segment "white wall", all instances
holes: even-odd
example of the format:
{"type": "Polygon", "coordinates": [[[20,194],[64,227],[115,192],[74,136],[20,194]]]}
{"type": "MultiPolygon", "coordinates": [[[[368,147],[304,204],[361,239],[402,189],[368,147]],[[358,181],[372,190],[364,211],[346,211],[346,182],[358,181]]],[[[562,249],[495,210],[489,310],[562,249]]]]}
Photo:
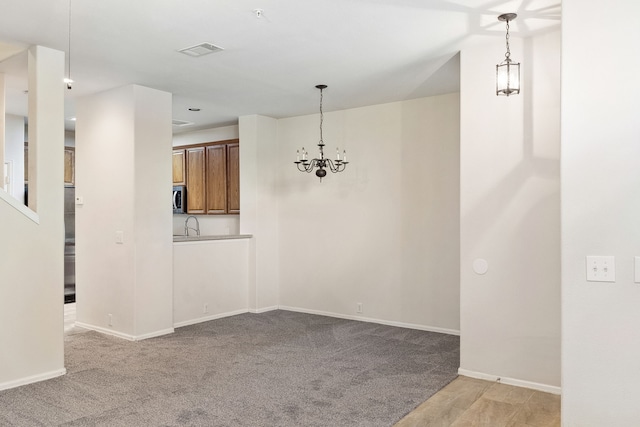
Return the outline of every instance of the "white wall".
{"type": "Polygon", "coordinates": [[[11,190],[11,195],[19,201],[24,203],[24,156],[25,126],[24,117],[6,114],[5,119],[5,147],[4,162],[10,161],[12,163],[11,190]]]}
{"type": "Polygon", "coordinates": [[[278,159],[274,167],[278,172],[279,215],[280,305],[292,309],[330,314],[451,332],[459,331],[459,95],[455,93],[440,96],[326,113],[323,128],[327,155],[334,159],[336,147],[346,148],[350,163],[345,172],[327,175],[321,183],[315,175],[298,172],[292,161],[303,144],[313,157],[317,154],[319,114],[278,120],[278,159]],[[363,314],[356,315],[356,303],[363,303],[363,314]]]}
{"type": "MultiPolygon", "coordinates": [[[[4,73],[0,73],[0,129],[4,129],[5,127],[6,112],[5,109],[5,77],[4,73]]],[[[6,132],[0,132],[0,165],[4,165],[5,149],[5,142],[6,132]]],[[[4,188],[4,185],[0,185],[0,188],[4,188]]]]}
{"type": "Polygon", "coordinates": [[[172,218],[170,209],[171,167],[171,156],[167,155],[171,150],[171,94],[133,85],[77,99],[76,146],[76,197],[84,198],[84,204],[76,206],[76,278],[77,318],[79,324],[132,339],[138,339],[172,330],[172,218]],[[117,232],[122,232],[123,243],[117,243],[117,232]]]}
{"type": "Polygon", "coordinates": [[[208,142],[212,142],[239,138],[239,129],[238,125],[234,125],[230,126],[227,126],[181,133],[173,134],[173,146],[181,146],[208,142]]]}
{"type": "Polygon", "coordinates": [[[563,305],[562,406],[563,426],[612,426],[623,427],[638,426],[640,418],[639,393],[640,373],[640,283],[634,283],[634,256],[640,256],[640,203],[638,197],[640,186],[640,122],[637,115],[640,110],[640,60],[637,43],[640,38],[640,27],[631,23],[640,13],[640,3],[621,0],[609,0],[606,4],[593,0],[563,0],[562,147],[562,292],[563,305]],[[585,259],[589,255],[615,255],[616,283],[587,282],[585,259]]]}
{"type": "Polygon", "coordinates": [[[134,108],[130,86],[88,97],[81,98],[76,101],[77,116],[76,127],[76,196],[85,199],[82,205],[76,204],[76,293],[78,322],[98,327],[108,328],[108,313],[112,316],[112,329],[130,335],[134,335],[134,289],[131,282],[134,276],[134,219],[132,214],[134,202],[134,160],[133,137],[134,108]],[[126,244],[119,245],[115,243],[115,230],[123,231],[126,244]]]}
{"type": "Polygon", "coordinates": [[[35,178],[30,193],[37,207],[37,215],[22,204],[0,197],[0,268],[2,284],[0,292],[0,390],[64,374],[63,329],[63,245],[64,240],[63,217],[63,95],[64,53],[39,46],[29,48],[29,99],[30,137],[33,159],[30,163],[35,178]]]}
{"type": "MultiPolygon", "coordinates": [[[[235,125],[176,134],[173,137],[173,147],[234,139],[239,138],[239,130],[237,125],[235,125]]],[[[240,223],[239,215],[197,215],[200,225],[201,235],[226,235],[239,233],[240,223]]],[[[188,215],[173,215],[173,234],[178,235],[184,234],[184,227],[185,221],[188,215]]]]}
{"type": "Polygon", "coordinates": [[[558,31],[526,40],[511,38],[512,57],[522,62],[522,94],[509,97],[496,97],[495,92],[495,65],[504,54],[504,45],[499,43],[465,49],[461,54],[461,250],[460,264],[461,286],[461,374],[489,378],[501,378],[505,382],[559,392],[560,380],[560,246],[559,105],[560,39],[558,31]],[[476,274],[471,266],[476,258],[488,261],[488,271],[485,275],[476,274]]]}
{"type": "Polygon", "coordinates": [[[172,268],[173,238],[169,229],[172,223],[171,201],[172,177],[172,158],[166,154],[171,151],[172,139],[172,95],[166,92],[134,85],[133,92],[135,103],[134,160],[134,184],[135,258],[135,336],[141,337],[173,331],[173,299],[172,268]]]}
{"type": "Polygon", "coordinates": [[[254,313],[277,308],[280,302],[279,295],[279,257],[278,246],[279,232],[278,203],[279,189],[276,180],[278,172],[278,148],[277,120],[267,117],[254,115],[239,117],[240,141],[240,234],[253,234],[249,255],[249,309],[254,313]]]}
{"type": "Polygon", "coordinates": [[[249,239],[234,239],[179,243],[174,243],[173,254],[173,265],[174,323],[176,327],[248,311],[249,250],[251,243],[249,239]]]}

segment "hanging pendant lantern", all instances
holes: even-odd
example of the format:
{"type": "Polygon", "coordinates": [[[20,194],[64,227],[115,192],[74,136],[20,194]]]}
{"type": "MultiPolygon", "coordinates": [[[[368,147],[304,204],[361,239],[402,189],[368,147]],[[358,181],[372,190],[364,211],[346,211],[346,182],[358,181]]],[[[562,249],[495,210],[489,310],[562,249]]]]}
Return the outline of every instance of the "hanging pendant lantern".
{"type": "Polygon", "coordinates": [[[513,13],[499,15],[498,20],[501,21],[506,22],[506,49],[505,58],[500,64],[496,65],[496,95],[501,95],[508,96],[520,93],[520,64],[513,61],[510,57],[509,32],[509,22],[517,18],[517,14],[513,13]]]}

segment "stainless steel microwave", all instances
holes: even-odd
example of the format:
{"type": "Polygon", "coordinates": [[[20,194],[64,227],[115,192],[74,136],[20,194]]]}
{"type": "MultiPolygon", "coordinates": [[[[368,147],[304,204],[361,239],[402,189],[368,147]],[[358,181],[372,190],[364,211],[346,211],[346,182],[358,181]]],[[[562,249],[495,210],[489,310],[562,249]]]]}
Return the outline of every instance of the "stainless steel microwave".
{"type": "Polygon", "coordinates": [[[173,203],[173,214],[183,214],[187,212],[187,208],[186,205],[187,201],[186,194],[186,186],[173,186],[173,198],[172,196],[173,203]]]}

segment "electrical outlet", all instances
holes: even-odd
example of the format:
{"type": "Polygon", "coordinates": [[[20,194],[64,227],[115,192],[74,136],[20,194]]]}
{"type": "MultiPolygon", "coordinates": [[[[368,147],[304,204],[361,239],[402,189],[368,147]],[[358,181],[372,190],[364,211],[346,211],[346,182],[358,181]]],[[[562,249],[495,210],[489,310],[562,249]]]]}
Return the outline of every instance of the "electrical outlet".
{"type": "Polygon", "coordinates": [[[203,307],[203,312],[204,314],[208,313],[208,304],[204,304],[203,307]]]}
{"type": "Polygon", "coordinates": [[[112,314],[109,314],[107,315],[108,319],[108,326],[113,326],[113,318],[112,314]]]}
{"type": "Polygon", "coordinates": [[[356,311],[358,314],[362,314],[363,312],[363,304],[361,303],[357,303],[356,307],[356,311]]]}

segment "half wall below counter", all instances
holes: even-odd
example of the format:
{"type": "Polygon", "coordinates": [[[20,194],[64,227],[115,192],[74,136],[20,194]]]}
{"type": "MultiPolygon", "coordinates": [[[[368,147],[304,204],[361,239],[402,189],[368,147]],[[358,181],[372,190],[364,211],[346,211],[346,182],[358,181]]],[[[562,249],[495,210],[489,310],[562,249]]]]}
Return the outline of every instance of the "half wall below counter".
{"type": "Polygon", "coordinates": [[[248,308],[249,273],[250,248],[252,243],[251,235],[227,235],[223,236],[202,236],[198,238],[174,239],[173,251],[174,317],[174,328],[247,312],[248,308]]]}

